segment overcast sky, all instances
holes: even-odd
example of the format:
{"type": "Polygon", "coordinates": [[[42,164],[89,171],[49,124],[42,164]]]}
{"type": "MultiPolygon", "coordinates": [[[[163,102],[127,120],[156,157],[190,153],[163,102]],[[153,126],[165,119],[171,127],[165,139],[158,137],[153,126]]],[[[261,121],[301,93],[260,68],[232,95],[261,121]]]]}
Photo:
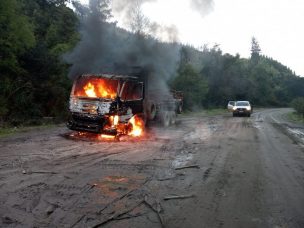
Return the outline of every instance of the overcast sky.
{"type": "MultiPolygon", "coordinates": [[[[219,44],[224,53],[229,53],[234,55],[238,53],[243,57],[249,57],[250,53],[251,36],[255,36],[259,43],[263,54],[273,58],[279,61],[289,67],[299,75],[304,76],[304,0],[214,0],[213,9],[207,15],[203,16],[197,11],[190,7],[190,0],[154,0],[156,1],[146,3],[142,6],[144,14],[152,21],[165,25],[175,25],[179,32],[179,41],[186,44],[190,44],[195,47],[199,47],[209,43],[211,48],[214,44],[219,44]]],[[[117,18],[120,26],[124,24],[117,18]]],[[[82,0],[82,2],[87,2],[87,0],[82,0]]]]}

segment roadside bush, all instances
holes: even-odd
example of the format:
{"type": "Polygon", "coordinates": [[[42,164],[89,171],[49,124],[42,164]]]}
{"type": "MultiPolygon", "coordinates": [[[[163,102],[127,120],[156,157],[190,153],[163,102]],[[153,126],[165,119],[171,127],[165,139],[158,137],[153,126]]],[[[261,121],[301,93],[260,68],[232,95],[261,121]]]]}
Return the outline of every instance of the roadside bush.
{"type": "Polygon", "coordinates": [[[294,109],[295,109],[298,114],[302,115],[303,119],[304,117],[304,97],[301,97],[294,99],[291,104],[294,109]]]}

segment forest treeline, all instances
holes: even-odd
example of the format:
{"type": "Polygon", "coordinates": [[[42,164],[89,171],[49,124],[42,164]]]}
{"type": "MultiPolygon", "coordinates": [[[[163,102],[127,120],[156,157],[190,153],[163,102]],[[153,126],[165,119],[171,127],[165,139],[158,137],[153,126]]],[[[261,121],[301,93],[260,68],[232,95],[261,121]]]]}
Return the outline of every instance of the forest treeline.
{"type": "Polygon", "coordinates": [[[67,76],[68,70],[68,66],[62,62],[61,58],[62,54],[73,48],[79,39],[79,35],[77,31],[78,19],[72,10],[65,5],[65,1],[29,0],[0,0],[0,75],[1,79],[0,88],[0,121],[4,122],[8,121],[15,125],[21,124],[25,121],[39,121],[40,117],[53,116],[59,119],[63,118],[66,114],[67,100],[71,83],[67,76]]]}
{"type": "MultiPolygon", "coordinates": [[[[14,125],[39,123],[42,117],[53,117],[58,120],[64,120],[67,114],[68,100],[72,81],[67,77],[70,66],[63,61],[62,55],[73,49],[81,37],[78,31],[79,25],[79,15],[66,5],[67,0],[0,0],[0,125],[7,123],[14,125]]],[[[168,82],[170,87],[184,92],[185,102],[185,109],[193,109],[203,107],[224,107],[228,100],[250,100],[254,106],[288,106],[293,99],[304,96],[304,79],[296,75],[291,69],[268,57],[262,55],[257,41],[253,39],[247,50],[252,52],[250,58],[242,58],[238,55],[223,54],[219,46],[210,47],[206,46],[200,50],[187,46],[180,45],[180,61],[177,71],[168,82]]]]}
{"type": "Polygon", "coordinates": [[[204,107],[223,107],[227,104],[228,100],[248,100],[255,106],[281,107],[288,106],[293,99],[300,97],[304,97],[304,77],[297,76],[292,70],[275,60],[266,56],[261,55],[261,51],[255,38],[253,38],[251,45],[248,49],[251,53],[251,58],[242,58],[238,55],[223,54],[221,50],[217,45],[211,48],[205,47],[201,52],[189,47],[182,47],[181,52],[181,62],[177,77],[173,80],[172,85],[177,89],[183,90],[185,94],[186,104],[188,108],[195,107],[195,104],[204,107]],[[184,82],[193,80],[193,84],[184,82]],[[193,101],[192,97],[197,97],[193,101]],[[198,89],[203,87],[205,89],[198,89]]]}

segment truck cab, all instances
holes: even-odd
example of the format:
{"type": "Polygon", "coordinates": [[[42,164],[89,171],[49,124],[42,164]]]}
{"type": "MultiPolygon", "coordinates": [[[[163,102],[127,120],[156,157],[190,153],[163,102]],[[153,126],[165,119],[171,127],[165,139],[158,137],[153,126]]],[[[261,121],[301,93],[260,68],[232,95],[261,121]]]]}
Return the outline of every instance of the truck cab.
{"type": "Polygon", "coordinates": [[[74,82],[71,93],[69,106],[70,116],[67,126],[72,130],[83,131],[112,135],[127,134],[131,132],[133,127],[130,123],[131,118],[136,118],[138,122],[144,121],[143,112],[144,114],[144,108],[143,104],[144,100],[144,83],[134,76],[117,75],[101,74],[97,75],[89,74],[78,76],[74,82]]]}

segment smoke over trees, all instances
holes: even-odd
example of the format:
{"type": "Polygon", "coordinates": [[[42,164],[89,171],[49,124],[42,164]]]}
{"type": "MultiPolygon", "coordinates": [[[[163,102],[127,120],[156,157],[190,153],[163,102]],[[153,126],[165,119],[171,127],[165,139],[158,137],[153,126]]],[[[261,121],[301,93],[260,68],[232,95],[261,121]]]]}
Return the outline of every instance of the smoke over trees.
{"type": "Polygon", "coordinates": [[[130,11],[129,18],[130,18],[129,22],[129,26],[132,32],[135,33],[143,35],[147,33],[148,33],[147,29],[150,25],[150,21],[149,20],[142,12],[140,4],[137,2],[130,11]]]}
{"type": "Polygon", "coordinates": [[[127,4],[128,10],[131,14],[129,21],[133,32],[129,32],[117,27],[115,23],[107,21],[111,16],[108,1],[102,0],[91,0],[86,15],[80,19],[80,29],[81,39],[72,52],[66,54],[64,58],[71,66],[69,77],[74,78],[84,73],[95,73],[106,72],[115,73],[123,65],[126,69],[129,67],[138,66],[149,69],[151,74],[155,78],[156,86],[167,91],[166,81],[175,74],[178,66],[179,58],[179,45],[175,43],[167,43],[161,42],[150,35],[151,30],[150,28],[151,24],[145,16],[141,13],[140,4],[136,1],[132,1],[127,4]]]}
{"type": "MultiPolygon", "coordinates": [[[[129,16],[131,12],[135,5],[139,5],[139,7],[144,4],[148,2],[155,2],[158,0],[112,0],[112,7],[114,14],[116,14],[121,15],[121,19],[122,18],[128,23],[129,16]]],[[[212,0],[188,0],[189,4],[190,7],[197,12],[203,17],[212,11],[214,7],[214,1],[212,0]]]]}
{"type": "Polygon", "coordinates": [[[200,13],[200,15],[204,17],[206,15],[212,11],[214,6],[214,1],[212,0],[191,0],[190,3],[192,8],[198,12],[200,13]]]}

